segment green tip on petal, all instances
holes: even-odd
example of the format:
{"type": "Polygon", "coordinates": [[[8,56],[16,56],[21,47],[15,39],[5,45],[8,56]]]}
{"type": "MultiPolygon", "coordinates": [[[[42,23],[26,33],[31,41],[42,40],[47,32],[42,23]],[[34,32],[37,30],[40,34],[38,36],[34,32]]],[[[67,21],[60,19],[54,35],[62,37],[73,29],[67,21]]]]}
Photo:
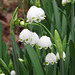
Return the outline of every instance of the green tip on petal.
{"type": "Polygon", "coordinates": [[[39,21],[39,19],[36,20],[39,21]]]}
{"type": "Polygon", "coordinates": [[[28,39],[25,40],[28,41],[28,39]]]}
{"type": "Polygon", "coordinates": [[[28,21],[31,22],[31,20],[28,21]]]}
{"type": "Polygon", "coordinates": [[[28,43],[24,42],[25,45],[28,43]]]}
{"type": "Polygon", "coordinates": [[[47,47],[44,48],[47,49],[47,47]]]}
{"type": "Polygon", "coordinates": [[[41,46],[38,47],[41,48],[41,46]]]}
{"type": "Polygon", "coordinates": [[[43,15],[40,16],[43,17],[43,15]]]}
{"type": "Polygon", "coordinates": [[[34,19],[35,19],[35,17],[31,18],[34,19]]]}
{"type": "Polygon", "coordinates": [[[47,65],[50,63],[46,62],[46,66],[47,65]]]}
{"type": "Polygon", "coordinates": [[[34,45],[35,44],[32,44],[32,48],[34,45]]]}
{"type": "Polygon", "coordinates": [[[51,62],[52,65],[55,63],[51,62]]]}

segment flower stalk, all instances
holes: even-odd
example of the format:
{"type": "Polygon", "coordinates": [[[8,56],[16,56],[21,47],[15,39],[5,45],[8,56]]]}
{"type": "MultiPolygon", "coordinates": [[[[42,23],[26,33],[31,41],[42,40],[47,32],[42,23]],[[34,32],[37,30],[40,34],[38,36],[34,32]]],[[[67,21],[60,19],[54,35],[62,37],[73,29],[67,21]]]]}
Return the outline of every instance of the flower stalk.
{"type": "Polygon", "coordinates": [[[45,26],[41,23],[26,23],[26,25],[36,25],[41,27],[42,29],[45,28],[46,30],[50,35],[54,42],[54,38],[50,32],[46,27],[47,26],[45,26]]]}
{"type": "Polygon", "coordinates": [[[40,7],[40,0],[35,0],[35,6],[40,7]]]}
{"type": "Polygon", "coordinates": [[[64,75],[64,66],[63,59],[60,59],[60,75],[64,75]]]}
{"type": "Polygon", "coordinates": [[[74,0],[71,0],[71,24],[72,28],[71,26],[71,31],[73,42],[74,40],[74,2],[73,4],[74,0]]]}

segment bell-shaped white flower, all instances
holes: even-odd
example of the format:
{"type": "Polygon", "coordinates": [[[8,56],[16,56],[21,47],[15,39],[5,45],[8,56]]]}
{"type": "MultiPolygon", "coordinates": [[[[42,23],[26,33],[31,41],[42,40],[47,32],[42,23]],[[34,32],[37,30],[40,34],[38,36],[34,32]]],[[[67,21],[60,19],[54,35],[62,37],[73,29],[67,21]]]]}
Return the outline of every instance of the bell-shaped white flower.
{"type": "Polygon", "coordinates": [[[24,44],[26,44],[30,43],[31,32],[27,29],[23,29],[20,34],[19,37],[19,41],[23,42],[24,40],[24,44]]]}
{"type": "Polygon", "coordinates": [[[39,8],[35,6],[31,6],[27,13],[27,22],[32,23],[33,21],[38,23],[39,22],[42,20],[44,20],[46,16],[45,15],[44,10],[41,8],[39,8]]]}
{"type": "Polygon", "coordinates": [[[62,5],[64,6],[67,2],[67,0],[62,0],[62,5]]]}
{"type": "Polygon", "coordinates": [[[32,47],[36,44],[37,44],[37,43],[39,40],[39,36],[34,32],[32,32],[30,39],[31,39],[30,44],[32,47]]]}
{"type": "Polygon", "coordinates": [[[72,0],[67,0],[67,3],[70,3],[71,1],[72,0]]]}
{"type": "Polygon", "coordinates": [[[46,16],[45,17],[45,13],[43,9],[42,8],[38,8],[40,18],[42,19],[40,20],[44,20],[46,16]]]}
{"type": "Polygon", "coordinates": [[[36,6],[32,6],[27,13],[27,22],[32,23],[36,16],[36,13],[35,13],[37,11],[37,7],[36,6]],[[35,11],[35,12],[34,12],[34,11],[35,11]]]}
{"type": "MultiPolygon", "coordinates": [[[[56,55],[56,60],[60,60],[60,57],[58,51],[56,55]]],[[[65,62],[66,55],[64,51],[63,52],[63,59],[65,62]]]]}
{"type": "Polygon", "coordinates": [[[10,73],[12,75],[16,75],[16,73],[13,69],[10,73]]]}
{"type": "Polygon", "coordinates": [[[6,75],[3,73],[1,74],[0,75],[6,75]]]}
{"type": "Polygon", "coordinates": [[[56,58],[55,54],[51,52],[52,53],[49,53],[47,54],[45,59],[46,63],[46,65],[50,64],[54,65],[52,64],[56,63],[56,58]]]}
{"type": "Polygon", "coordinates": [[[46,50],[49,46],[50,48],[52,44],[50,38],[46,36],[42,36],[39,40],[37,44],[39,47],[39,49],[45,48],[46,50]]]}

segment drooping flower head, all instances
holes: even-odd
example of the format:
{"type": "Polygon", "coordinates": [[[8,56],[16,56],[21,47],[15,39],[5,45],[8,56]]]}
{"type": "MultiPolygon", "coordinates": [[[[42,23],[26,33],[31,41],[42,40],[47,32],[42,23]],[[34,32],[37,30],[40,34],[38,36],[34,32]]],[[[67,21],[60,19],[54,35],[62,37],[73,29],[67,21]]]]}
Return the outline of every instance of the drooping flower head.
{"type": "Polygon", "coordinates": [[[3,73],[1,74],[0,75],[6,75],[3,73]]]}
{"type": "Polygon", "coordinates": [[[62,5],[64,6],[67,2],[67,0],[62,0],[62,5]]]}
{"type": "Polygon", "coordinates": [[[45,48],[46,50],[49,46],[50,49],[52,44],[50,38],[46,36],[42,36],[39,40],[37,44],[39,47],[39,49],[45,48]]]}
{"type": "MultiPolygon", "coordinates": [[[[70,3],[72,1],[70,0],[62,0],[62,3],[63,7],[66,3],[70,3]]],[[[75,1],[75,0],[74,0],[74,1],[75,1]]]]}
{"type": "Polygon", "coordinates": [[[27,22],[32,23],[33,21],[37,23],[41,21],[42,20],[44,20],[46,16],[45,17],[45,13],[43,9],[41,8],[39,8],[35,6],[31,6],[27,13],[27,22]]]}
{"type": "Polygon", "coordinates": [[[52,53],[49,53],[47,54],[45,59],[46,63],[46,65],[52,64],[52,66],[55,62],[56,64],[56,58],[55,54],[51,52],[52,53]]]}
{"type": "Polygon", "coordinates": [[[39,36],[34,32],[32,32],[31,36],[30,40],[31,39],[30,45],[33,47],[36,43],[37,45],[37,43],[39,40],[39,36]]]}
{"type": "MultiPolygon", "coordinates": [[[[58,60],[60,60],[60,57],[58,52],[57,51],[56,58],[58,60]]],[[[65,62],[66,55],[64,51],[63,52],[63,59],[65,62]]]]}
{"type": "Polygon", "coordinates": [[[16,75],[16,73],[13,69],[10,73],[12,75],[16,75]]]}
{"type": "Polygon", "coordinates": [[[31,43],[30,42],[31,32],[27,29],[23,29],[20,34],[19,37],[19,41],[23,42],[24,40],[25,44],[31,43]]]}

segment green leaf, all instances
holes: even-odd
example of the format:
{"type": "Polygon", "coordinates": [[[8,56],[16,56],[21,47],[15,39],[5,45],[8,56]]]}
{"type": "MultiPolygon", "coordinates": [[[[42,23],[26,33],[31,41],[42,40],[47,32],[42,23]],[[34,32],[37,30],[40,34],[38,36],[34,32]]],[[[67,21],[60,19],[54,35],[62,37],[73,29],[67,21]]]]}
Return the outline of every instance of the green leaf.
{"type": "Polygon", "coordinates": [[[66,37],[65,35],[63,42],[63,49],[65,52],[66,46],[66,37]]]}
{"type": "Polygon", "coordinates": [[[19,70],[18,60],[16,54],[16,50],[15,52],[16,48],[17,50],[16,45],[13,35],[11,33],[10,38],[12,42],[13,53],[13,57],[15,70],[17,75],[20,75],[19,70]]]}
{"type": "Polygon", "coordinates": [[[36,75],[44,75],[44,72],[43,71],[40,63],[37,55],[34,49],[28,44],[26,46],[27,51],[32,62],[34,68],[36,72],[36,75]]]}
{"type": "Polygon", "coordinates": [[[4,62],[7,64],[8,67],[9,59],[8,54],[9,44],[6,45],[4,41],[3,44],[3,56],[2,54],[4,62]]]}
{"type": "Polygon", "coordinates": [[[20,70],[20,75],[29,75],[28,72],[23,64],[23,62],[22,64],[19,60],[18,63],[20,70]]]}
{"type": "Polygon", "coordinates": [[[54,34],[55,38],[55,41],[56,47],[59,53],[60,58],[64,57],[63,56],[63,47],[61,39],[57,30],[56,29],[54,34]]]}
{"type": "Polygon", "coordinates": [[[17,18],[18,7],[17,7],[14,12],[10,25],[10,31],[11,33],[14,28],[14,23],[17,18]]]}
{"type": "Polygon", "coordinates": [[[67,46],[66,51],[66,56],[65,60],[65,64],[64,68],[65,66],[64,71],[64,75],[68,75],[69,64],[70,60],[69,61],[70,56],[68,55],[70,55],[69,50],[69,46],[67,46]]]}
{"type": "Polygon", "coordinates": [[[0,21],[0,58],[2,58],[2,53],[3,45],[2,47],[3,43],[3,33],[2,29],[3,31],[2,24],[0,21]]]}
{"type": "Polygon", "coordinates": [[[4,61],[0,58],[0,67],[2,70],[6,75],[10,75],[9,69],[8,68],[4,61]]]}
{"type": "MultiPolygon", "coordinates": [[[[65,37],[65,36],[67,32],[67,21],[65,16],[64,15],[63,13],[62,22],[62,38],[65,37]]],[[[65,12],[65,11],[64,10],[64,12],[65,12]]]]}
{"type": "Polygon", "coordinates": [[[56,64],[51,65],[51,64],[47,65],[46,66],[46,75],[51,75],[49,74],[53,75],[56,75],[56,64]]]}
{"type": "Polygon", "coordinates": [[[75,73],[75,69],[74,71],[75,65],[75,45],[72,41],[72,39],[69,44],[70,54],[70,59],[71,65],[70,63],[71,69],[70,67],[71,73],[71,75],[74,75],[75,73]]]}
{"type": "Polygon", "coordinates": [[[23,0],[21,0],[21,1],[18,6],[15,10],[13,16],[11,20],[10,27],[10,32],[11,34],[15,26],[14,23],[17,18],[18,9],[20,6],[23,0]]]}
{"type": "Polygon", "coordinates": [[[54,13],[55,17],[56,27],[58,30],[60,34],[61,32],[61,26],[60,21],[61,23],[60,18],[60,13],[59,13],[57,5],[56,0],[53,0],[53,5],[54,13]]]}

